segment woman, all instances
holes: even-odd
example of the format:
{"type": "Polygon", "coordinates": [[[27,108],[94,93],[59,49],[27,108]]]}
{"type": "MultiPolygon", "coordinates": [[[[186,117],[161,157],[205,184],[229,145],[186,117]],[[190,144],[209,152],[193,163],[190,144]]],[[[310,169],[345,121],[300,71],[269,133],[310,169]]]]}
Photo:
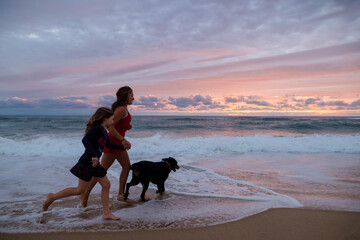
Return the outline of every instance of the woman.
{"type": "Polygon", "coordinates": [[[43,202],[42,207],[43,211],[46,211],[53,202],[58,199],[76,195],[83,195],[89,185],[90,179],[100,183],[102,187],[101,197],[103,208],[102,218],[105,219],[117,220],[121,219],[111,214],[109,206],[109,198],[110,182],[106,175],[107,171],[99,164],[99,159],[102,153],[102,150],[105,146],[117,149],[124,149],[123,145],[117,145],[113,144],[109,141],[106,129],[113,124],[113,111],[104,107],[98,109],[88,121],[84,136],[82,140],[85,150],[84,154],[81,156],[76,165],[72,167],[70,171],[77,177],[80,179],[77,187],[72,187],[66,188],[56,193],[49,193],[45,201],[43,202]]]}
{"type": "MultiPolygon", "coordinates": [[[[125,149],[114,149],[106,147],[104,149],[104,154],[101,161],[101,166],[108,170],[115,160],[116,158],[122,167],[122,169],[119,180],[119,189],[118,193],[117,200],[121,201],[125,201],[131,203],[136,201],[129,199],[124,200],[124,194],[125,186],[131,166],[130,161],[127,150],[131,148],[131,143],[125,139],[125,135],[126,131],[131,129],[132,127],[130,123],[131,121],[131,116],[127,108],[127,107],[133,103],[134,99],[134,95],[132,90],[129,86],[124,86],[119,89],[116,94],[117,100],[113,103],[111,108],[114,112],[114,124],[108,128],[109,132],[109,139],[112,143],[117,144],[123,145],[125,149]]],[[[97,181],[93,178],[90,182],[87,189],[84,194],[80,196],[81,202],[82,207],[86,207],[89,195],[92,189],[95,185],[97,181]]]]}

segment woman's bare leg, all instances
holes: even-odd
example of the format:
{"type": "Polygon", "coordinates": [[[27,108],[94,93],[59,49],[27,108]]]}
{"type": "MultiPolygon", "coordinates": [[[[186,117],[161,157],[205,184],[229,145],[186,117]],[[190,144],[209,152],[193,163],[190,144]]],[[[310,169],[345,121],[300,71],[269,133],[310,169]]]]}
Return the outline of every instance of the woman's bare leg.
{"type": "Polygon", "coordinates": [[[102,187],[101,195],[101,199],[103,208],[103,211],[102,218],[106,220],[118,220],[121,218],[117,217],[110,212],[109,201],[109,193],[111,184],[106,175],[105,177],[101,178],[97,178],[98,181],[102,187]]]}
{"type": "MultiPolygon", "coordinates": [[[[93,177],[90,182],[87,188],[84,193],[85,194],[80,195],[81,206],[86,208],[89,195],[93,188],[96,184],[98,180],[96,179],[98,178],[93,177]]],[[[110,153],[104,153],[104,154],[101,160],[101,166],[106,170],[108,170],[110,168],[114,161],[116,157],[114,154],[110,153]]]]}
{"type": "MultiPolygon", "coordinates": [[[[131,166],[129,157],[127,151],[122,151],[121,153],[116,156],[118,161],[122,167],[122,170],[120,174],[119,183],[119,187],[118,198],[116,198],[120,201],[124,201],[123,194],[124,196],[125,187],[128,176],[130,170],[130,166],[131,166]]],[[[135,201],[131,199],[127,198],[126,201],[126,202],[130,203],[134,203],[135,201]]]]}
{"type": "Polygon", "coordinates": [[[49,193],[47,196],[46,200],[43,202],[42,207],[43,211],[47,211],[48,208],[52,203],[53,202],[58,199],[67,197],[72,196],[83,194],[87,187],[89,183],[83,180],[79,179],[79,182],[77,187],[70,187],[62,190],[54,194],[55,193],[49,193]]]}

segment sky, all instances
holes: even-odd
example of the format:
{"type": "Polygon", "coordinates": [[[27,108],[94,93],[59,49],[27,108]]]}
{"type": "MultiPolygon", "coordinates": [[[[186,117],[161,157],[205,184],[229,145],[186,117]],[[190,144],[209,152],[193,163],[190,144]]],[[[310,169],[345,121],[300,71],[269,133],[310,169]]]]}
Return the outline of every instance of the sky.
{"type": "Polygon", "coordinates": [[[119,0],[57,0],[0,0],[0,115],[89,115],[99,106],[110,106],[115,99],[115,93],[121,86],[131,86],[136,99],[130,108],[131,114],[146,115],[174,115],[299,116],[315,115],[326,116],[360,116],[360,0],[286,0],[282,1],[254,0],[162,0],[131,1],[119,0]]]}

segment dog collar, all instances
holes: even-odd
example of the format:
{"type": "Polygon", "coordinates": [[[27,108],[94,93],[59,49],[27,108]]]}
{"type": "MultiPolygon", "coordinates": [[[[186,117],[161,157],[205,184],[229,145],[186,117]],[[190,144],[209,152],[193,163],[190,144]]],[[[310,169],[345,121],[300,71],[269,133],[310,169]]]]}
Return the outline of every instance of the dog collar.
{"type": "Polygon", "coordinates": [[[172,170],[170,165],[169,162],[165,161],[162,162],[165,162],[167,164],[171,172],[171,170],[172,170]]]}

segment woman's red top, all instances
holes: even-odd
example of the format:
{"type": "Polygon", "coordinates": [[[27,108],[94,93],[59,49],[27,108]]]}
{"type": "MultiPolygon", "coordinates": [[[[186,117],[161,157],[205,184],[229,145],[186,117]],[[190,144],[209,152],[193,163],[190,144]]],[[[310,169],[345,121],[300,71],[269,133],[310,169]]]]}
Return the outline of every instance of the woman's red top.
{"type": "MultiPolygon", "coordinates": [[[[126,116],[122,119],[121,119],[115,124],[115,128],[119,133],[121,136],[125,137],[125,133],[130,127],[131,117],[130,113],[126,110],[127,112],[126,116]]],[[[103,150],[104,153],[109,152],[110,152],[114,154],[118,154],[122,152],[127,150],[117,149],[111,149],[105,146],[103,150]]],[[[114,144],[117,144],[122,145],[121,140],[115,137],[109,132],[108,134],[110,142],[114,144]]]]}

